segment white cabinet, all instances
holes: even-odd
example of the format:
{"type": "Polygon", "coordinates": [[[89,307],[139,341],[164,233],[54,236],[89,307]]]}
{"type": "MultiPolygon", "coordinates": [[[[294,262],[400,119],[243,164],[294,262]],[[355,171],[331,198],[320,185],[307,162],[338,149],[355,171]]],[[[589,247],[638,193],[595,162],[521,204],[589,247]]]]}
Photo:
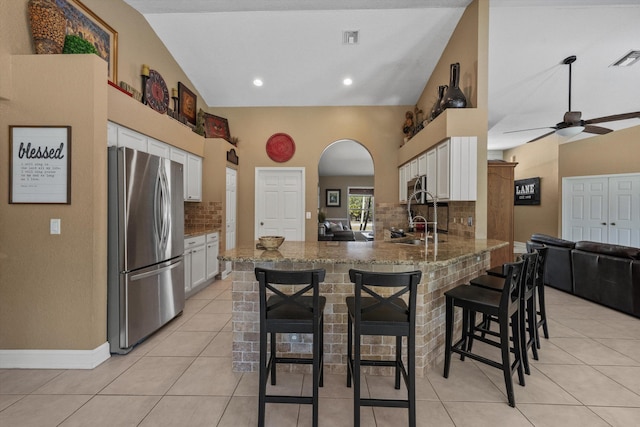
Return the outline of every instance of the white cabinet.
{"type": "Polygon", "coordinates": [[[219,233],[217,232],[206,234],[206,279],[208,280],[214,278],[218,274],[219,270],[219,263],[217,258],[219,251],[219,233]]]}
{"type": "Polygon", "coordinates": [[[184,244],[185,249],[184,253],[185,267],[185,292],[188,296],[192,289],[205,282],[206,278],[206,245],[205,247],[206,237],[203,235],[185,239],[184,244]]]}
{"type": "Polygon", "coordinates": [[[115,123],[111,122],[107,122],[107,146],[109,147],[113,146],[117,146],[118,136],[118,127],[115,123]]]}
{"type": "Polygon", "coordinates": [[[436,193],[437,173],[437,149],[433,148],[426,153],[426,159],[427,191],[433,195],[437,194],[436,193]]]}
{"type": "Polygon", "coordinates": [[[435,147],[438,154],[436,154],[436,192],[438,200],[465,201],[472,201],[477,199],[477,137],[453,137],[435,147]]]}
{"type": "Polygon", "coordinates": [[[399,202],[402,203],[406,203],[407,195],[407,182],[405,174],[405,169],[404,165],[403,165],[398,168],[399,176],[399,202]]]}
{"type": "Polygon", "coordinates": [[[187,184],[185,196],[185,201],[202,201],[202,158],[189,153],[187,153],[186,175],[185,180],[187,184]]]}
{"type": "Polygon", "coordinates": [[[147,152],[151,154],[165,158],[170,158],[170,146],[162,141],[159,141],[153,138],[148,137],[147,141],[148,145],[147,152]]]}
{"type": "Polygon", "coordinates": [[[130,129],[124,127],[118,126],[117,131],[117,146],[120,147],[124,146],[144,152],[147,152],[147,137],[144,135],[130,129]]]}
{"type": "Polygon", "coordinates": [[[187,166],[187,152],[183,150],[174,147],[170,147],[170,159],[179,163],[183,165],[183,198],[186,200],[188,192],[188,178],[187,173],[188,175],[187,166]]]}
{"type": "Polygon", "coordinates": [[[419,156],[417,160],[418,162],[418,176],[428,175],[427,174],[427,153],[423,153],[423,154],[419,156]]]}
{"type": "Polygon", "coordinates": [[[412,160],[411,160],[409,164],[410,164],[410,176],[407,177],[407,180],[410,180],[414,178],[418,177],[418,159],[416,158],[412,160]]]}

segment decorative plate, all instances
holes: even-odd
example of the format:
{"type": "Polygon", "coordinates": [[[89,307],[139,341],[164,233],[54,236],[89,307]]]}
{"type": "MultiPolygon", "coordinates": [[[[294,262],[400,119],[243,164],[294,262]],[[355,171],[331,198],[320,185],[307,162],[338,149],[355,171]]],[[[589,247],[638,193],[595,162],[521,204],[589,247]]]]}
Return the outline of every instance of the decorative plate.
{"type": "Polygon", "coordinates": [[[150,70],[145,89],[147,102],[150,107],[161,114],[165,114],[167,111],[169,103],[169,93],[164,80],[158,72],[154,70],[150,70]]]}
{"type": "Polygon", "coordinates": [[[266,145],[266,150],[268,155],[273,161],[280,162],[285,162],[292,158],[295,152],[295,144],[292,138],[288,135],[284,133],[276,133],[269,138],[266,145]]]}

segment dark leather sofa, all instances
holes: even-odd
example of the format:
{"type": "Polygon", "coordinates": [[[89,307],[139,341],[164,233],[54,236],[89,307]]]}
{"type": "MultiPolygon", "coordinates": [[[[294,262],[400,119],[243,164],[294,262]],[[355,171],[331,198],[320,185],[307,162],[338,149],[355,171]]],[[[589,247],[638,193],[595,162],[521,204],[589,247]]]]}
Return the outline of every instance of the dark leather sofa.
{"type": "Polygon", "coordinates": [[[531,236],[532,241],[545,244],[549,249],[545,271],[545,284],[561,289],[581,297],[640,318],[640,248],[586,241],[572,242],[540,234],[535,234],[531,236]]]}
{"type": "Polygon", "coordinates": [[[332,222],[328,220],[324,222],[324,234],[321,236],[322,240],[343,241],[355,241],[355,235],[353,231],[349,227],[349,221],[342,221],[332,222]]]}

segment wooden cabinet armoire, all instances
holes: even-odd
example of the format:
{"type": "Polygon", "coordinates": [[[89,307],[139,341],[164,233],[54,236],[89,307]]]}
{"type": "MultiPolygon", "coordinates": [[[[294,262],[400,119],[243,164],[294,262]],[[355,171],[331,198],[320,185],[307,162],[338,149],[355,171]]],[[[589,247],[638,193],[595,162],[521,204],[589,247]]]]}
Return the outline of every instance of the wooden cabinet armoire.
{"type": "Polygon", "coordinates": [[[495,160],[488,161],[487,202],[487,238],[510,242],[508,246],[499,249],[491,252],[491,259],[490,263],[492,268],[514,260],[514,170],[517,163],[495,160]]]}

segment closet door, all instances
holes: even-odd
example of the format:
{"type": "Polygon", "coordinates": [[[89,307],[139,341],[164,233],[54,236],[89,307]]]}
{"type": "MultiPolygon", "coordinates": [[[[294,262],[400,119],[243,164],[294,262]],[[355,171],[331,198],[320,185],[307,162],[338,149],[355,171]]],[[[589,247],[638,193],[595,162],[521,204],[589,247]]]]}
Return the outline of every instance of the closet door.
{"type": "Polygon", "coordinates": [[[609,243],[617,244],[627,246],[640,247],[640,176],[622,176],[609,178],[609,221],[608,225],[609,243]]]}

